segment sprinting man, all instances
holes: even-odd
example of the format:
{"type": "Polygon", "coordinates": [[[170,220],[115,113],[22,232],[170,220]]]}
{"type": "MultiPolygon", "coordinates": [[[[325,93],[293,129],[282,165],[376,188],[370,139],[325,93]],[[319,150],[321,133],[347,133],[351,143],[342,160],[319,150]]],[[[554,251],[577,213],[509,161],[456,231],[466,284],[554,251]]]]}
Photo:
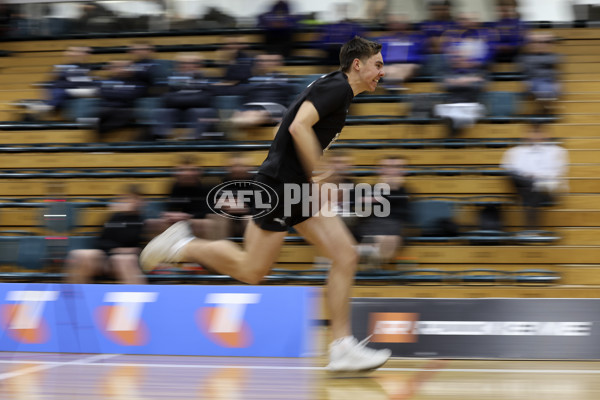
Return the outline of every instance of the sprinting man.
{"type": "MultiPolygon", "coordinates": [[[[315,212],[310,215],[303,215],[301,206],[291,208],[291,215],[284,215],[284,205],[280,203],[272,212],[250,221],[245,231],[243,248],[228,240],[210,241],[195,238],[186,222],[177,223],[151,241],[141,254],[140,260],[143,267],[148,270],[163,262],[196,262],[213,270],[249,284],[258,284],[269,271],[277,259],[289,227],[293,226],[306,240],[318,248],[322,254],[332,260],[327,285],[326,301],[330,313],[332,340],[329,349],[329,371],[360,371],[378,368],[386,362],[392,353],[388,349],[374,350],[352,337],[350,321],[350,295],[358,260],[354,239],[340,218],[323,215],[315,212]]],[[[319,176],[313,174],[319,170],[321,155],[337,137],[343,126],[353,97],[365,91],[374,91],[384,74],[380,44],[356,36],[343,45],[340,52],[340,70],[322,76],[306,88],[290,106],[282,120],[265,161],[259,169],[255,180],[272,188],[282,198],[285,183],[301,184],[321,181],[326,174],[319,176]]]]}

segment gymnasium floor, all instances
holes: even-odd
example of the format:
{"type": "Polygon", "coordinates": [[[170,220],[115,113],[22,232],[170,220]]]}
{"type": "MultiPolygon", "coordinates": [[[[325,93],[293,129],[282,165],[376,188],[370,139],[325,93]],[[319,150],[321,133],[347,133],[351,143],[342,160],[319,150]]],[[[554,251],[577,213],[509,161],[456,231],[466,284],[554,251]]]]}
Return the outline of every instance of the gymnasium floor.
{"type": "Polygon", "coordinates": [[[200,357],[168,356],[96,355],[4,352],[0,354],[0,399],[216,399],[231,400],[254,399],[377,400],[434,399],[454,400],[521,399],[597,400],[600,396],[600,362],[454,361],[393,359],[385,367],[369,374],[333,375],[324,370],[325,361],[323,357],[299,359],[200,357]]]}

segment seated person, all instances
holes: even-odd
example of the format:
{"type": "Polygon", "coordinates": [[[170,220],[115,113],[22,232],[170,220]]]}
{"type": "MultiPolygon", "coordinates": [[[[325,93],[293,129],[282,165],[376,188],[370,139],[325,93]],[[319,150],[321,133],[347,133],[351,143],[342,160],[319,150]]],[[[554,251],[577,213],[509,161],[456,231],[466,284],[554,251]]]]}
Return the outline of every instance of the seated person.
{"type": "Polygon", "coordinates": [[[498,40],[495,47],[495,62],[514,62],[516,58],[520,53],[525,43],[526,33],[526,27],[524,23],[519,17],[518,13],[512,0],[501,0],[497,6],[498,20],[492,23],[491,26],[496,32],[498,40]]]}
{"type": "Polygon", "coordinates": [[[429,18],[420,23],[420,31],[423,32],[426,37],[426,53],[431,54],[438,54],[442,53],[442,46],[441,41],[444,33],[449,30],[454,29],[456,24],[451,13],[451,2],[448,0],[432,0],[428,2],[429,18]]]}
{"type": "MultiPolygon", "coordinates": [[[[251,207],[238,207],[240,202],[223,207],[227,213],[236,217],[236,219],[230,219],[223,217],[219,217],[226,225],[227,236],[232,237],[238,237],[243,236],[248,221],[251,217],[251,207]]],[[[252,169],[247,156],[241,153],[231,153],[229,160],[229,165],[227,174],[223,178],[222,182],[253,180],[255,174],[250,170],[252,169]]],[[[233,187],[233,197],[237,199],[237,190],[233,187]]]]}
{"type": "Polygon", "coordinates": [[[222,218],[213,214],[207,204],[207,196],[212,187],[204,183],[202,179],[203,171],[197,165],[194,157],[184,156],[175,170],[174,180],[166,202],[166,210],[159,219],[152,219],[148,221],[149,231],[152,236],[156,236],[161,233],[174,223],[183,220],[189,220],[195,235],[202,238],[214,240],[226,237],[226,225],[222,218]]]}
{"type": "MultiPolygon", "coordinates": [[[[357,229],[360,242],[359,252],[366,257],[371,267],[394,262],[397,251],[403,244],[402,236],[410,221],[410,191],[405,187],[406,159],[400,156],[394,156],[390,155],[383,158],[380,162],[378,183],[388,184],[390,188],[390,193],[382,196],[389,201],[390,211],[388,217],[379,217],[372,214],[365,218],[359,218],[357,229]]],[[[379,202],[374,196],[373,198],[362,199],[362,201],[379,202]]]]}
{"type": "Polygon", "coordinates": [[[27,103],[25,104],[31,112],[35,119],[40,119],[48,112],[60,113],[63,111],[69,100],[80,98],[87,98],[96,96],[98,93],[98,85],[91,73],[94,68],[93,65],[87,62],[91,49],[88,47],[81,47],[71,46],[64,53],[64,61],[60,64],[54,65],[52,76],[47,92],[47,99],[41,102],[27,103]]]}
{"type": "Polygon", "coordinates": [[[530,230],[538,230],[540,226],[538,209],[554,201],[557,194],[566,190],[566,175],[568,164],[568,155],[567,150],[556,144],[547,143],[546,128],[542,125],[533,124],[530,129],[527,142],[507,150],[503,157],[501,166],[508,172],[508,176],[515,188],[525,210],[525,226],[530,230]]]}
{"type": "Polygon", "coordinates": [[[233,127],[242,128],[252,127],[269,124],[272,125],[279,123],[290,103],[290,93],[295,93],[296,89],[294,85],[289,82],[287,75],[278,71],[283,66],[283,60],[281,56],[277,54],[262,54],[255,58],[254,75],[245,86],[244,91],[244,104],[241,110],[236,111],[232,116],[233,127]]]}
{"type": "Polygon", "coordinates": [[[238,96],[244,94],[240,91],[252,76],[253,61],[253,56],[247,51],[248,45],[242,35],[231,35],[225,37],[222,48],[217,53],[216,58],[225,64],[225,72],[220,81],[215,84],[216,95],[223,96],[238,96]]]}
{"type": "Polygon", "coordinates": [[[184,121],[190,128],[192,132],[185,137],[195,139],[200,139],[216,121],[218,116],[216,110],[211,107],[213,96],[209,81],[203,74],[200,69],[202,62],[196,54],[179,54],[176,59],[176,69],[167,80],[169,92],[162,96],[162,107],[156,110],[155,126],[153,130],[155,138],[166,138],[172,136],[173,125],[179,121],[184,121]]]}
{"type": "Polygon", "coordinates": [[[144,221],[142,215],[143,201],[141,193],[137,186],[131,185],[124,196],[110,207],[115,212],[105,223],[93,249],[82,249],[72,250],[67,257],[67,282],[72,283],[89,283],[96,275],[114,275],[120,283],[129,284],[145,284],[146,280],[139,266],[138,259],[143,239],[144,221]]]}
{"type": "Polygon", "coordinates": [[[454,56],[450,57],[450,63],[449,67],[443,76],[441,85],[446,94],[445,104],[437,104],[434,109],[437,116],[444,118],[446,124],[448,128],[448,133],[450,137],[458,136],[463,128],[471,126],[480,118],[484,115],[485,109],[481,102],[481,97],[484,92],[486,84],[486,75],[484,71],[478,67],[466,57],[457,52],[454,56]]]}
{"type": "Polygon", "coordinates": [[[136,41],[129,46],[129,52],[132,56],[132,61],[130,68],[133,72],[134,79],[143,87],[142,97],[159,95],[164,92],[164,83],[169,73],[169,69],[164,61],[155,58],[155,49],[153,45],[146,41],[136,41]]]}
{"type": "Polygon", "coordinates": [[[391,89],[401,88],[402,83],[408,80],[417,73],[424,61],[425,51],[425,37],[422,33],[414,31],[406,16],[405,15],[388,15],[386,26],[387,24],[388,34],[376,40],[382,44],[382,56],[386,63],[385,68],[386,74],[383,79],[384,87],[391,89]]]}
{"type": "Polygon", "coordinates": [[[319,48],[325,52],[324,64],[329,65],[339,65],[339,53],[342,45],[356,36],[363,36],[363,27],[358,23],[348,18],[348,14],[350,3],[335,3],[336,13],[339,16],[338,21],[326,24],[321,27],[318,43],[319,48]]]}
{"type": "Polygon", "coordinates": [[[559,81],[559,76],[560,56],[552,50],[552,46],[553,36],[548,34],[531,34],[529,40],[525,54],[522,55],[519,61],[521,70],[525,76],[525,83],[527,87],[527,92],[533,97],[537,104],[541,114],[550,114],[552,110],[552,106],[554,102],[561,94],[561,89],[559,81]]]}
{"type": "Polygon", "coordinates": [[[455,27],[446,31],[442,37],[442,49],[446,63],[451,62],[446,59],[456,54],[460,54],[474,67],[482,69],[488,69],[493,60],[495,45],[497,41],[496,31],[483,27],[477,15],[469,13],[462,13],[458,19],[455,27]]]}
{"type": "Polygon", "coordinates": [[[100,100],[98,118],[97,130],[100,137],[109,132],[134,124],[135,120],[135,101],[143,95],[145,88],[136,78],[129,61],[121,60],[110,61],[108,67],[109,73],[108,77],[100,82],[100,100]]]}
{"type": "Polygon", "coordinates": [[[293,38],[296,27],[296,18],[290,14],[290,6],[287,0],[276,0],[273,4],[268,12],[259,15],[258,20],[258,27],[264,30],[264,38],[266,47],[269,52],[280,55],[285,58],[289,57],[293,49],[293,38]]]}

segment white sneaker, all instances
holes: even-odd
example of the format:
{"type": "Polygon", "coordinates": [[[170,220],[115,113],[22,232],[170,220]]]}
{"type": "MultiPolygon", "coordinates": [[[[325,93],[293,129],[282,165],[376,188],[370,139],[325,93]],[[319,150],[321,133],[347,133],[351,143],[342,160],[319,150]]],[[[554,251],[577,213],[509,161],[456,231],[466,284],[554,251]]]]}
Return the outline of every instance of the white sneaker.
{"type": "Polygon", "coordinates": [[[352,335],[344,338],[336,340],[330,345],[329,352],[330,362],[326,369],[336,372],[350,371],[366,371],[375,369],[381,366],[388,360],[391,355],[391,350],[387,349],[376,350],[366,347],[369,337],[359,343],[352,335]]]}
{"type": "Polygon", "coordinates": [[[184,246],[195,238],[187,221],[181,221],[174,224],[162,233],[150,241],[140,254],[140,264],[145,271],[150,271],[160,263],[169,262],[180,262],[180,251],[184,246]]]}

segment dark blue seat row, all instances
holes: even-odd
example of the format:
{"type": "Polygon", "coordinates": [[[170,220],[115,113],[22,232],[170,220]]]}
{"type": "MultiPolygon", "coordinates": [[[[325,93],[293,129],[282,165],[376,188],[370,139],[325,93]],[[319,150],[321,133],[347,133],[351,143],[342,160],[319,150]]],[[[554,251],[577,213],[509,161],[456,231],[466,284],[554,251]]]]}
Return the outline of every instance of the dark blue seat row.
{"type": "MultiPolygon", "coordinates": [[[[82,143],[7,144],[0,145],[0,153],[25,153],[29,152],[44,153],[69,152],[83,152],[87,151],[100,152],[131,152],[182,151],[186,152],[193,151],[234,151],[269,150],[272,141],[179,141],[156,144],[147,142],[82,143]]],[[[331,148],[350,149],[386,149],[445,148],[466,148],[470,147],[501,148],[517,145],[521,142],[519,139],[509,138],[483,139],[406,139],[374,140],[339,140],[333,144],[331,148]]]]}
{"type": "MultiPolygon", "coordinates": [[[[424,268],[418,268],[399,271],[376,270],[372,271],[359,271],[355,276],[355,284],[407,284],[452,284],[456,285],[465,284],[491,285],[495,284],[512,285],[550,285],[557,284],[560,280],[560,275],[554,271],[542,269],[526,269],[515,271],[510,271],[478,269],[459,271],[448,271],[424,268]]],[[[198,282],[239,284],[239,282],[226,275],[222,275],[203,273],[190,273],[189,271],[172,269],[147,275],[149,283],[191,283],[198,282]]],[[[275,269],[263,279],[263,283],[270,284],[325,284],[327,280],[327,271],[318,269],[301,271],[282,269],[275,269]]],[[[23,272],[5,272],[0,274],[0,281],[60,281],[65,279],[65,273],[23,272]]]]}
{"type": "MultiPolygon", "coordinates": [[[[10,169],[0,170],[0,179],[45,179],[49,178],[66,179],[111,178],[149,178],[172,177],[174,172],[173,168],[57,168],[52,169],[10,169]]],[[[505,176],[507,172],[496,166],[489,166],[408,166],[406,176],[467,176],[471,175],[496,176],[505,176]]],[[[369,166],[358,166],[348,171],[349,176],[366,177],[377,175],[377,167],[369,166]]],[[[226,168],[212,168],[203,169],[203,176],[219,178],[226,176],[228,172],[226,168]]],[[[10,201],[18,201],[23,205],[23,198],[6,200],[10,201]]],[[[5,205],[0,204],[0,207],[10,207],[9,203],[5,205]]],[[[256,173],[252,169],[250,173],[256,173]]],[[[38,201],[32,198],[33,202],[38,201]]]]}

